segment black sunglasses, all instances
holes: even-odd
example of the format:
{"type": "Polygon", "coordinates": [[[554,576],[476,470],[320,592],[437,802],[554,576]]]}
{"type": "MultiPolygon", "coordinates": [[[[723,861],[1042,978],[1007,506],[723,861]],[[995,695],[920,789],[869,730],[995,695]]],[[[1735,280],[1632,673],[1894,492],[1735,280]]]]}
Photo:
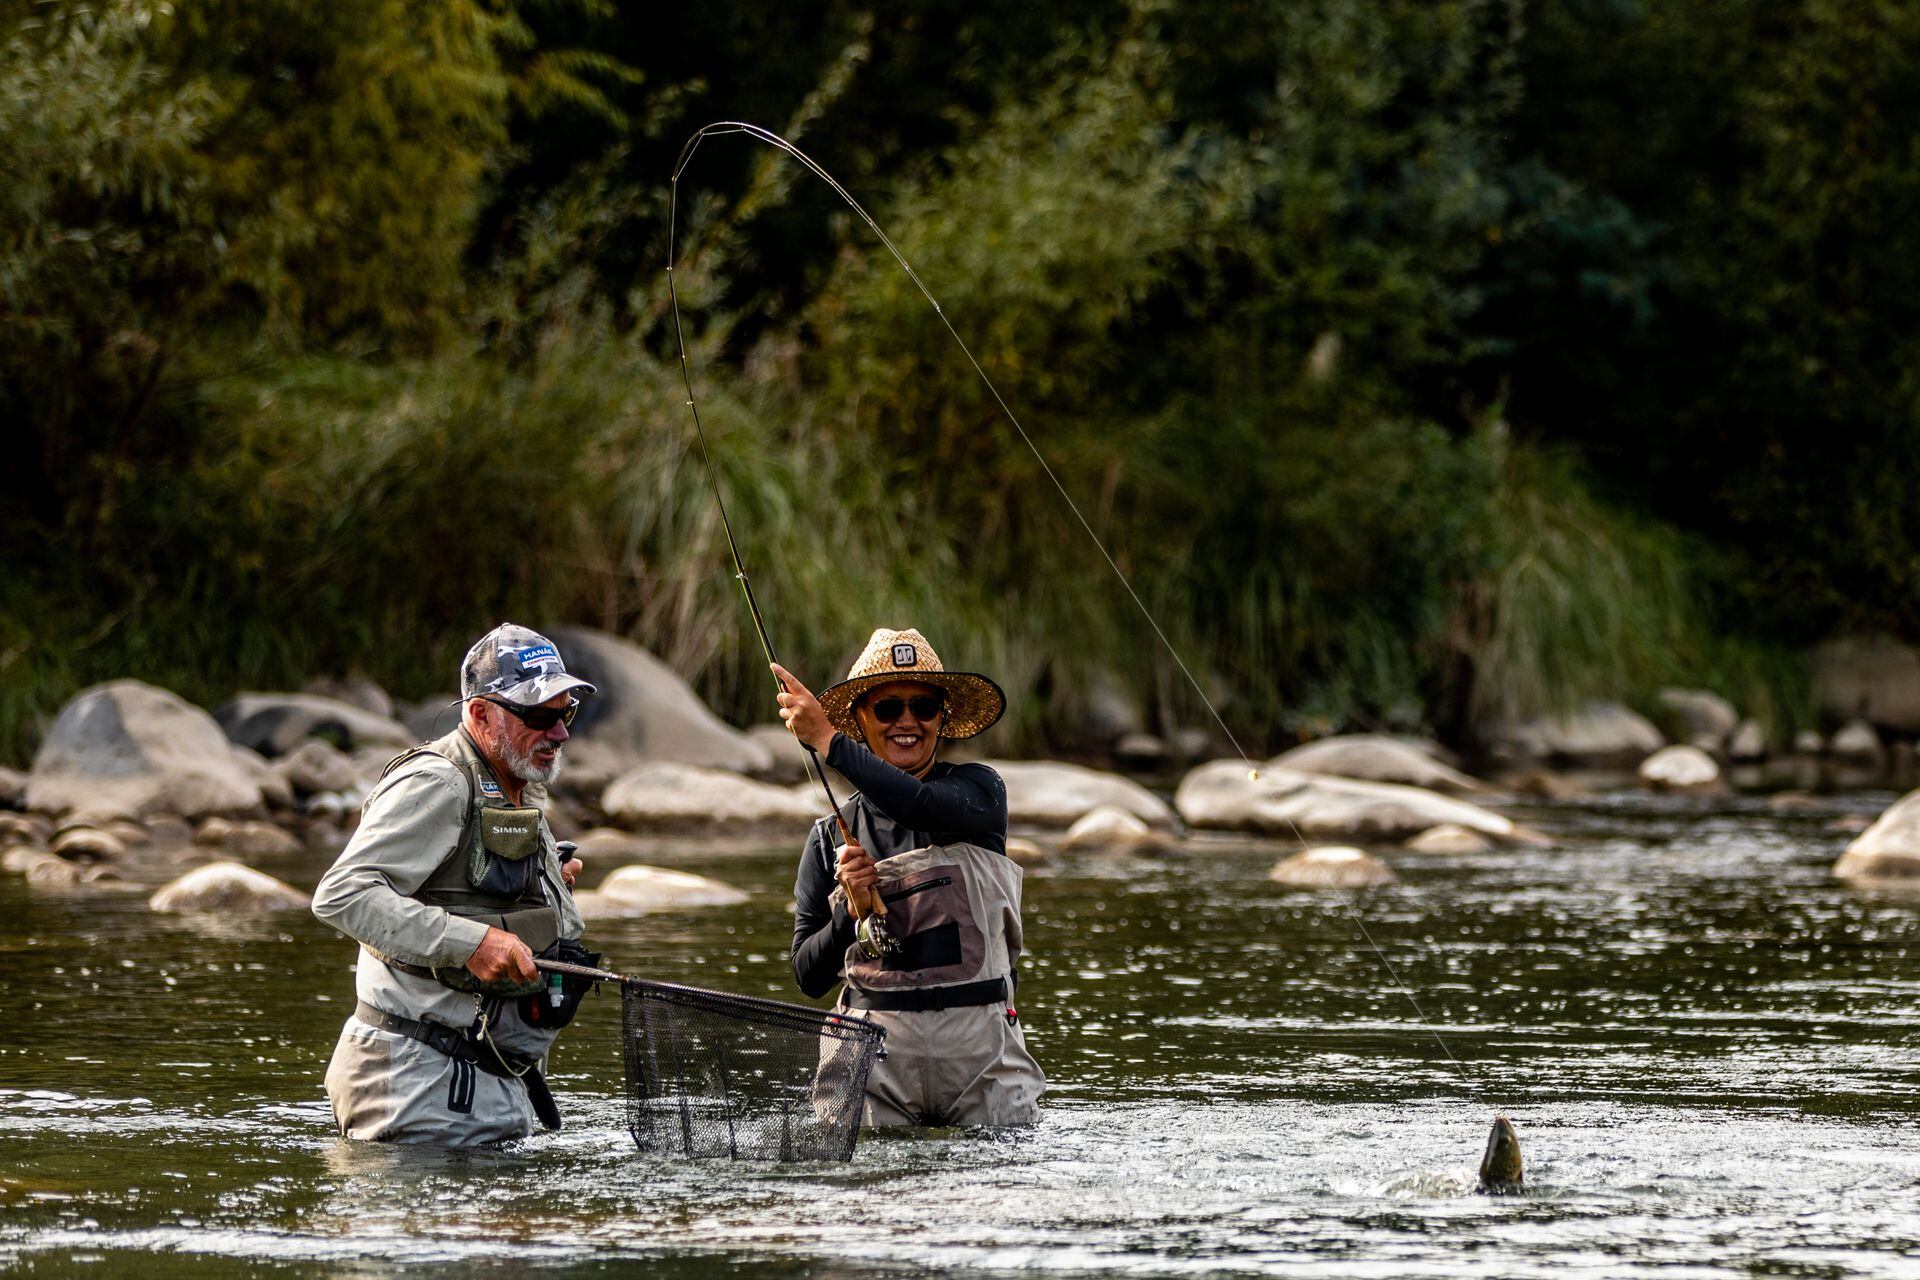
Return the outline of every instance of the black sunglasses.
{"type": "Polygon", "coordinates": [[[581,706],[579,699],[571,699],[564,708],[556,708],[544,706],[525,707],[495,698],[486,698],[485,701],[501,707],[520,720],[529,728],[536,731],[544,732],[552,729],[556,723],[572,724],[581,706]]]}
{"type": "Polygon", "coordinates": [[[910,710],[915,718],[922,722],[929,722],[939,715],[944,707],[944,698],[940,695],[915,695],[909,699],[894,697],[882,698],[867,705],[881,723],[891,723],[898,720],[904,711],[910,710]]]}

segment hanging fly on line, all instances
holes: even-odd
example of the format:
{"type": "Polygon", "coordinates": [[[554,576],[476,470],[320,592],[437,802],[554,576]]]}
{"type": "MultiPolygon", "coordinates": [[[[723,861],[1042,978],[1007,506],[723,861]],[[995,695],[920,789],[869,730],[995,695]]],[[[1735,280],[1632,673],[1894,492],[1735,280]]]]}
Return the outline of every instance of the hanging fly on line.
{"type": "MultiPolygon", "coordinates": [[[[675,277],[677,246],[677,210],[682,179],[700,145],[709,138],[740,134],[781,151],[827,185],[875,236],[927,302],[995,404],[1033,456],[1054,489],[1247,769],[1249,782],[1258,782],[1261,774],[1150,609],[1134,587],[919,273],[874,217],[823,166],[791,142],[764,127],[741,121],[717,121],[701,127],[689,137],[675,164],[671,180],[667,277],[678,354],[689,408],[701,446],[705,467],[719,508],[733,566],[769,666],[778,668],[778,660],[733,530],[701,420],[684,338],[675,277]]],[[[1369,933],[1349,893],[1338,891],[1348,917],[1459,1076],[1465,1074],[1460,1062],[1369,933]]],[[[859,917],[861,948],[871,958],[887,954],[901,944],[886,928],[885,904],[878,893],[862,904],[849,895],[849,905],[859,917]]],[[[815,746],[803,741],[801,745],[843,839],[852,840],[815,746]]],[[[1290,819],[1286,820],[1296,841],[1304,848],[1307,843],[1290,819]]]]}

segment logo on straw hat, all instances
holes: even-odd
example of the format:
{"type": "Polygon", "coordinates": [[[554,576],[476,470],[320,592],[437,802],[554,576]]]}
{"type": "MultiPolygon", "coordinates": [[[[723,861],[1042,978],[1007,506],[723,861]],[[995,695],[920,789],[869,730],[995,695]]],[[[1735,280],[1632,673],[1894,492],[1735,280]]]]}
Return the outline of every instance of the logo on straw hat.
{"type": "Polygon", "coordinates": [[[897,643],[892,646],[892,654],[893,662],[896,667],[915,667],[918,663],[918,655],[915,646],[910,643],[897,643]]]}

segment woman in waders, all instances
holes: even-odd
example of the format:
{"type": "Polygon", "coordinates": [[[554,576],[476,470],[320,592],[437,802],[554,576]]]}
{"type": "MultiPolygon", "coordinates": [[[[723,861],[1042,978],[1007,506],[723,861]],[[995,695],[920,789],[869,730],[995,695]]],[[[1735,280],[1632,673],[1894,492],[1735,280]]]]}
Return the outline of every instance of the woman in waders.
{"type": "Polygon", "coordinates": [[[1027,1050],[1013,1000],[1021,944],[1021,871],[1005,854],[1008,811],[1004,782],[986,764],[949,764],[935,759],[941,741],[974,737],[1004,712],[1005,698],[996,683],[978,674],[948,671],[919,631],[879,629],[843,681],[815,696],[778,664],[780,715],[792,732],[856,787],[858,794],[812,828],[798,868],[792,960],[799,986],[808,996],[820,997],[845,980],[837,1008],[879,1021],[887,1028],[886,1055],[870,1076],[864,1120],[868,1126],[1034,1124],[1045,1078],[1027,1050]]]}

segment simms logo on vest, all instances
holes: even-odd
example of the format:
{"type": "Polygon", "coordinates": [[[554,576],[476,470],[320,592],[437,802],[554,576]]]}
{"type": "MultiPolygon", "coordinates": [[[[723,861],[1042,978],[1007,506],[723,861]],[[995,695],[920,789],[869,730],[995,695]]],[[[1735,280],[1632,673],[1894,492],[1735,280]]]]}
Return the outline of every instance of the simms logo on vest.
{"type": "Polygon", "coordinates": [[[498,833],[503,834],[527,834],[531,832],[533,828],[526,826],[509,826],[501,825],[493,829],[498,833]]]}
{"type": "Polygon", "coordinates": [[[892,651],[893,660],[896,667],[912,667],[917,666],[917,651],[914,645],[910,643],[898,643],[893,646],[892,651]]]}

